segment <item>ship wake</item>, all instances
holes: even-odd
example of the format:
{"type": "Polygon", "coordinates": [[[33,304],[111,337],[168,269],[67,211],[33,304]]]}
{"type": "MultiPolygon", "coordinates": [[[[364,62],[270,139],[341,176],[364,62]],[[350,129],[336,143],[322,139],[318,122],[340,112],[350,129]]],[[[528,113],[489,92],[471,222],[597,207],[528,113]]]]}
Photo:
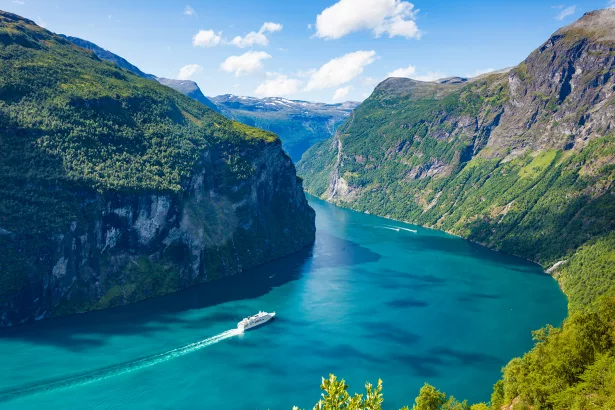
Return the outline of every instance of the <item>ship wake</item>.
{"type": "Polygon", "coordinates": [[[25,396],[49,392],[61,389],[66,389],[92,383],[130,372],[145,368],[182,356],[241,334],[238,329],[232,329],[206,339],[181,347],[157,354],[131,361],[103,368],[86,373],[56,380],[48,381],[5,391],[0,393],[0,402],[4,402],[25,396]]]}

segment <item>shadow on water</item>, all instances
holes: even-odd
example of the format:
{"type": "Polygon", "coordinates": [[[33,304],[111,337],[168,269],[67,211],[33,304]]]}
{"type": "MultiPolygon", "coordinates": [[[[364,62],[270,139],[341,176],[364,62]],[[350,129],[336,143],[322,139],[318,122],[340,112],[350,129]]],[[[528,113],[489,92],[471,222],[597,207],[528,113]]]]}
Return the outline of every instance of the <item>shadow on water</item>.
{"type": "Polygon", "coordinates": [[[323,232],[318,234],[317,245],[306,248],[294,254],[249,270],[240,274],[223,278],[164,296],[150,299],[130,305],[51,319],[35,323],[0,329],[0,339],[15,339],[32,343],[52,345],[74,351],[80,351],[104,345],[109,335],[124,335],[131,334],[148,335],[177,326],[202,329],[213,324],[227,323],[233,325],[239,320],[238,315],[230,310],[210,312],[198,318],[182,319],[182,312],[201,309],[229,302],[258,298],[317,269],[355,265],[377,261],[381,256],[353,242],[323,232]],[[319,250],[315,247],[327,249],[325,251],[319,250]]]}
{"type": "Polygon", "coordinates": [[[402,363],[413,371],[414,374],[422,378],[426,378],[442,376],[446,370],[450,372],[452,368],[456,367],[489,368],[496,366],[503,366],[506,362],[494,356],[477,352],[468,352],[451,348],[442,347],[430,349],[426,354],[420,354],[400,353],[395,356],[395,361],[402,363]]]}
{"type": "Polygon", "coordinates": [[[538,264],[505,253],[492,250],[480,245],[464,239],[442,233],[437,234],[423,234],[399,239],[400,245],[411,251],[423,251],[427,250],[453,254],[464,256],[501,266],[505,266],[506,268],[525,273],[530,273],[543,274],[538,264]]]}

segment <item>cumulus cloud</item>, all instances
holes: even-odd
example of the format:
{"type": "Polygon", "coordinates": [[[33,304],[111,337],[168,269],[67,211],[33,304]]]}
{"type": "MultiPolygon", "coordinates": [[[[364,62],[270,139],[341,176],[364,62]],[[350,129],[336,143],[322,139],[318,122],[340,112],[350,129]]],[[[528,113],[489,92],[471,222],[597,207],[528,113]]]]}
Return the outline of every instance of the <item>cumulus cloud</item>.
{"type": "Polygon", "coordinates": [[[265,22],[262,26],[258,32],[251,32],[242,37],[243,36],[237,36],[231,40],[230,44],[236,45],[241,48],[244,48],[253,46],[258,45],[266,47],[269,43],[269,40],[266,34],[281,31],[283,28],[282,24],[270,22],[265,22]]]}
{"type": "Polygon", "coordinates": [[[576,10],[576,6],[572,6],[566,7],[561,6],[557,8],[561,8],[561,11],[556,15],[555,19],[560,21],[571,15],[575,14],[576,10]]]}
{"type": "Polygon", "coordinates": [[[200,65],[196,64],[190,64],[192,65],[187,65],[181,68],[178,74],[178,79],[181,80],[187,80],[196,74],[203,71],[203,69],[200,65]]]}
{"type": "Polygon", "coordinates": [[[327,88],[339,86],[352,80],[363,72],[365,66],[370,64],[375,61],[376,55],[376,51],[358,51],[353,53],[349,53],[341,57],[335,58],[331,60],[312,73],[306,87],[307,91],[327,88]]]}
{"type": "Polygon", "coordinates": [[[428,82],[433,81],[447,77],[448,76],[444,73],[436,71],[431,71],[433,72],[428,72],[427,74],[410,77],[414,80],[428,82]]]}
{"type": "Polygon", "coordinates": [[[340,88],[335,91],[332,99],[333,99],[334,102],[339,102],[343,101],[348,94],[351,88],[351,86],[345,86],[347,87],[340,88]]]}
{"type": "Polygon", "coordinates": [[[191,16],[196,15],[196,11],[191,6],[187,5],[183,13],[184,15],[191,16]]]}
{"type": "Polygon", "coordinates": [[[264,68],[263,60],[271,58],[271,55],[262,51],[257,52],[255,51],[250,51],[238,56],[229,56],[220,66],[221,70],[231,73],[233,73],[238,76],[255,72],[264,68]]]}
{"type": "Polygon", "coordinates": [[[387,77],[405,77],[409,78],[410,77],[414,74],[416,73],[416,67],[412,65],[410,65],[407,67],[399,68],[387,74],[387,77]]]}
{"type": "Polygon", "coordinates": [[[297,93],[301,88],[303,84],[301,80],[290,78],[286,75],[279,73],[267,73],[268,79],[259,85],[254,92],[257,95],[267,97],[280,97],[289,96],[297,93]]]}
{"type": "Polygon", "coordinates": [[[212,30],[201,30],[193,36],[193,46],[206,47],[214,47],[219,45],[223,43],[223,40],[221,36],[222,32],[216,33],[212,30]]]}
{"type": "Polygon", "coordinates": [[[415,21],[418,10],[414,10],[414,5],[408,1],[396,0],[339,0],[338,2],[322,11],[316,18],[316,36],[325,39],[337,39],[359,30],[371,30],[376,37],[386,34],[390,37],[399,36],[407,38],[421,38],[421,33],[415,21]]]}

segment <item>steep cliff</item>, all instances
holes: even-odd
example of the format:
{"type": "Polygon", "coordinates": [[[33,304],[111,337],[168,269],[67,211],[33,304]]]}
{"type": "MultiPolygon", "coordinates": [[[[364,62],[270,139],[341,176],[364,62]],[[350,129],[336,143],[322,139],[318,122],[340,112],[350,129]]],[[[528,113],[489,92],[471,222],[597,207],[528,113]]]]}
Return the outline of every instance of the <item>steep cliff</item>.
{"type": "Polygon", "coordinates": [[[308,205],[290,158],[284,154],[279,139],[273,134],[233,122],[177,92],[100,60],[96,55],[16,15],[0,11],[0,325],[5,326],[46,317],[120,305],[171,292],[243,270],[290,253],[314,242],[314,211],[308,205]]]}
{"type": "MultiPolygon", "coordinates": [[[[608,236],[615,228],[615,137],[613,133],[615,112],[615,10],[609,9],[586,14],[580,21],[560,30],[516,68],[464,81],[419,82],[408,79],[392,78],[384,81],[339,130],[334,138],[318,144],[305,154],[298,168],[310,193],[354,209],[421,224],[458,234],[491,247],[540,262],[546,267],[572,257],[582,244],[609,243],[608,236]]],[[[560,279],[571,300],[572,309],[583,308],[583,303],[615,285],[615,277],[597,272],[571,271],[564,262],[553,271],[560,279]]]]}

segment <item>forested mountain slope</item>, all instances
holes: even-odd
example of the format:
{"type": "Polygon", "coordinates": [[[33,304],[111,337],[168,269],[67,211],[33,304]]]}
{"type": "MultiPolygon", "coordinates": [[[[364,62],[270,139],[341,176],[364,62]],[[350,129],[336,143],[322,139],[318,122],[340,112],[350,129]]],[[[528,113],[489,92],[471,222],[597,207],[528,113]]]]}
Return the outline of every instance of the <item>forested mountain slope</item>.
{"type": "Polygon", "coordinates": [[[56,315],[79,312],[133,302],[234,273],[290,253],[314,242],[314,211],[308,205],[290,158],[283,153],[279,139],[273,134],[231,121],[176,91],[99,59],[95,54],[16,15],[0,11],[0,326],[56,315]]]}
{"type": "MultiPolygon", "coordinates": [[[[490,247],[537,261],[556,277],[569,298],[570,316],[561,329],[549,327],[535,333],[536,347],[522,358],[511,361],[504,371],[502,380],[496,384],[491,403],[475,408],[508,409],[612,409],[615,404],[615,324],[614,320],[615,290],[615,9],[590,12],[573,24],[558,31],[523,62],[507,72],[481,76],[466,82],[427,83],[393,77],[381,83],[331,139],[317,144],[305,154],[298,166],[308,192],[346,207],[449,231],[490,247]]],[[[446,408],[434,394],[416,400],[434,409],[446,408]]]]}
{"type": "Polygon", "coordinates": [[[333,104],[328,104],[288,99],[276,97],[259,98],[229,95],[221,95],[211,99],[219,107],[220,112],[235,120],[273,132],[280,136],[284,148],[294,161],[298,161],[306,150],[316,143],[334,135],[338,127],[347,119],[350,114],[359,104],[354,102],[348,102],[333,104]]]}
{"type": "MultiPolygon", "coordinates": [[[[391,78],[384,81],[339,130],[335,137],[317,145],[306,153],[298,168],[310,193],[354,209],[446,230],[492,247],[540,262],[545,266],[571,258],[582,244],[605,241],[615,226],[615,138],[613,134],[615,122],[615,9],[589,13],[578,22],[559,31],[518,66],[506,73],[487,75],[459,84],[424,83],[407,79],[391,78]]],[[[581,287],[574,272],[562,264],[559,270],[564,288],[571,295],[571,305],[574,309],[615,283],[613,275],[585,276],[581,287]]]]}
{"type": "Polygon", "coordinates": [[[217,106],[203,94],[199,87],[194,81],[188,80],[182,80],[168,79],[145,73],[137,67],[121,57],[89,41],[81,39],[76,37],[60,35],[75,44],[79,46],[93,51],[99,58],[113,63],[120,67],[141,77],[156,81],[188,96],[218,112],[217,106]]]}

